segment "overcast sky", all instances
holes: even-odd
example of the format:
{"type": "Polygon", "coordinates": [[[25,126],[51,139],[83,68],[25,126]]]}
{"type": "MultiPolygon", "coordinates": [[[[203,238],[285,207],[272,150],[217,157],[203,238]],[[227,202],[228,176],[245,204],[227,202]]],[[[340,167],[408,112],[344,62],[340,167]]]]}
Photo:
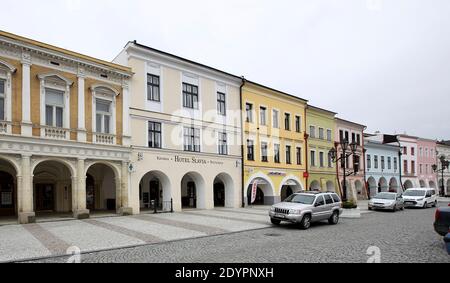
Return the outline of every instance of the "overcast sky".
{"type": "Polygon", "coordinates": [[[406,133],[434,139],[450,139],[450,0],[322,0],[166,0],[162,1],[144,0],[16,0],[3,2],[0,29],[96,57],[111,61],[130,39],[238,75],[244,75],[249,79],[307,99],[314,105],[338,112],[340,117],[367,125],[370,132],[406,133]]]}

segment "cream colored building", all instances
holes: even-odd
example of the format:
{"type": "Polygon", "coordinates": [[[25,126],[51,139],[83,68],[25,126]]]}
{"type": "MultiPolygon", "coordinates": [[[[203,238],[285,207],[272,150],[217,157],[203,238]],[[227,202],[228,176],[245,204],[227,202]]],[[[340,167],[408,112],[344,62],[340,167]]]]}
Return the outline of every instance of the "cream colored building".
{"type": "Polygon", "coordinates": [[[20,223],[30,223],[40,217],[57,216],[87,218],[91,212],[110,210],[114,213],[129,214],[133,212],[129,207],[130,193],[128,189],[129,178],[128,167],[131,155],[130,145],[129,108],[129,91],[128,82],[132,75],[131,69],[8,33],[0,31],[0,217],[13,219],[17,217],[20,223]]]}
{"type": "Polygon", "coordinates": [[[114,61],[119,64],[129,66],[135,74],[130,86],[133,97],[130,108],[132,143],[132,155],[131,192],[130,205],[134,212],[147,209],[153,209],[152,200],[159,210],[167,211],[171,209],[171,201],[175,211],[192,208],[211,209],[216,206],[239,207],[242,203],[242,165],[241,142],[240,91],[241,79],[237,77],[209,67],[130,41],[114,61]]]}

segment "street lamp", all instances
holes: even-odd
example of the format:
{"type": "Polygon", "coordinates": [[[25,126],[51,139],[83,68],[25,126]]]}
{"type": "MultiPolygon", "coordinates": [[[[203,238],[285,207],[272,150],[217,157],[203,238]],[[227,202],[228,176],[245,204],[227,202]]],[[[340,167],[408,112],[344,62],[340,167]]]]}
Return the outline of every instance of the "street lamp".
{"type": "Polygon", "coordinates": [[[337,156],[338,152],[334,147],[329,152],[329,156],[332,161],[337,164],[341,161],[342,163],[342,167],[344,171],[343,178],[344,183],[343,186],[343,202],[347,201],[347,187],[346,178],[352,175],[356,175],[358,172],[359,164],[358,160],[354,162],[354,171],[347,172],[347,165],[348,167],[347,161],[348,157],[353,156],[351,155],[356,155],[358,148],[358,143],[354,142],[350,144],[347,139],[341,139],[340,143],[342,151],[342,156],[340,157],[337,156]]]}
{"type": "Polygon", "coordinates": [[[450,165],[450,161],[446,160],[445,156],[441,156],[439,159],[439,160],[441,164],[441,169],[438,169],[438,165],[432,165],[432,168],[435,173],[437,173],[441,172],[442,176],[442,179],[440,192],[440,196],[444,197],[445,195],[445,191],[444,176],[444,172],[450,165]]]}

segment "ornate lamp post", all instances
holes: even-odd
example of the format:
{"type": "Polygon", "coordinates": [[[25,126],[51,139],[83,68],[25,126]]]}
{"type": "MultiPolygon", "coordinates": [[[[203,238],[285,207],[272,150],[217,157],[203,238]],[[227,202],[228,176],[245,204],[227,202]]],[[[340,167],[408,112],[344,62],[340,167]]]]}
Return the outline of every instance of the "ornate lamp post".
{"type": "Polygon", "coordinates": [[[440,196],[444,197],[445,195],[445,191],[444,176],[444,172],[450,165],[450,161],[446,160],[445,156],[441,156],[439,159],[439,160],[441,164],[441,169],[438,169],[438,165],[433,165],[432,168],[435,173],[439,173],[439,171],[442,175],[442,179],[440,191],[440,196]]]}
{"type": "Polygon", "coordinates": [[[356,155],[359,146],[356,142],[349,144],[348,140],[344,139],[340,143],[342,151],[342,156],[340,157],[337,156],[338,152],[334,148],[330,150],[329,155],[332,161],[337,164],[341,161],[343,170],[344,170],[343,179],[344,183],[343,188],[343,202],[347,201],[347,187],[346,178],[353,175],[357,174],[359,170],[359,162],[354,162],[354,171],[347,171],[348,167],[347,160],[349,156],[356,155]]]}

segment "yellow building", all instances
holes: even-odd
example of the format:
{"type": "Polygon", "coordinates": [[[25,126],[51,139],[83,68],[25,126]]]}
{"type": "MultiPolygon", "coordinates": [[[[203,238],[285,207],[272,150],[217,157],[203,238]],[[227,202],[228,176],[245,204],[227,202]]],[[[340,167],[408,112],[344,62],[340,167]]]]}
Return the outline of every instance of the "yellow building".
{"type": "Polygon", "coordinates": [[[256,200],[254,204],[267,205],[276,203],[293,193],[306,188],[304,176],[306,170],[305,153],[305,114],[307,101],[303,99],[245,80],[242,87],[242,98],[244,133],[243,137],[244,151],[244,170],[243,179],[244,187],[244,202],[247,206],[251,201],[252,186],[256,182],[258,187],[256,200]]]}

